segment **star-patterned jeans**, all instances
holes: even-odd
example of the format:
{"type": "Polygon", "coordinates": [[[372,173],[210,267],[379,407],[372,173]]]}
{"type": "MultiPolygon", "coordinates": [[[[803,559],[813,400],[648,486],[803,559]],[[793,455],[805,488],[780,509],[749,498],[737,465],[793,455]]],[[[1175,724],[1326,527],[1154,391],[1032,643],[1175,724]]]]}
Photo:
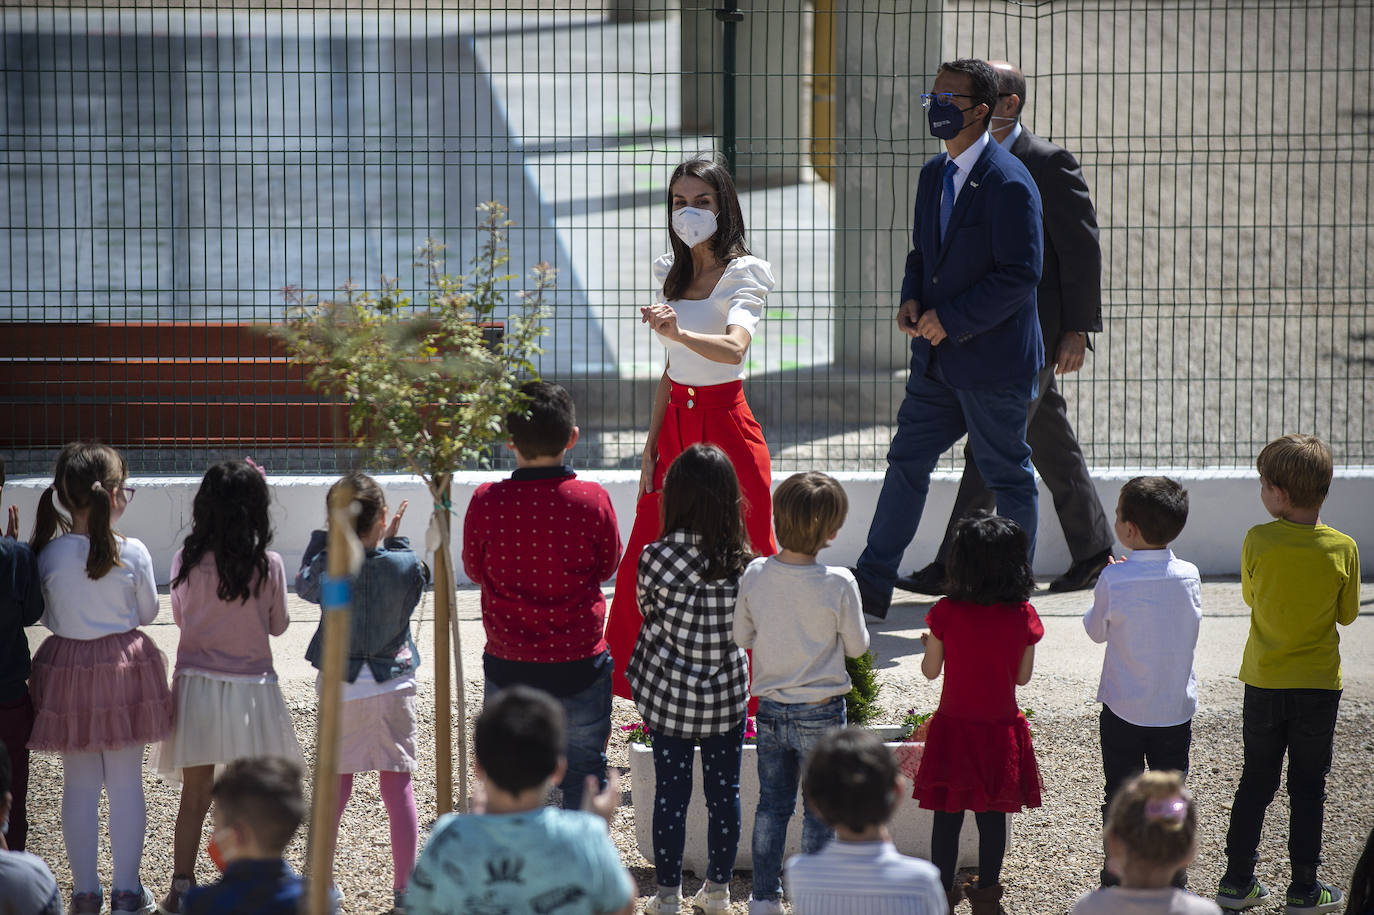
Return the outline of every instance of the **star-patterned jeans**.
{"type": "Polygon", "coordinates": [[[699,745],[701,753],[702,787],[707,809],[708,827],[708,863],[706,879],[713,883],[728,884],[732,875],[741,829],[739,782],[744,729],[744,721],[725,734],[697,739],[673,737],[651,731],[655,771],[655,801],[653,815],[653,834],[657,883],[663,887],[680,886],[688,807],[692,796],[694,749],[699,745]]]}

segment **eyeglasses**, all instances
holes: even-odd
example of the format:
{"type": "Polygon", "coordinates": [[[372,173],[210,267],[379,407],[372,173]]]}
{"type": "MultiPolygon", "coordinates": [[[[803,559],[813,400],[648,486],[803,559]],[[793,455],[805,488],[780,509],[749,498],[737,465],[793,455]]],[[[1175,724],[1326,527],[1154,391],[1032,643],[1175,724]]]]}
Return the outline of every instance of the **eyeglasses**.
{"type": "Polygon", "coordinates": [[[122,496],[125,503],[129,503],[133,501],[135,493],[135,487],[121,486],[116,489],[117,494],[122,496]]]}
{"type": "Polygon", "coordinates": [[[971,95],[946,92],[940,93],[925,93],[920,96],[923,109],[929,110],[933,104],[941,106],[950,106],[954,105],[953,99],[958,98],[975,98],[971,95]]]}

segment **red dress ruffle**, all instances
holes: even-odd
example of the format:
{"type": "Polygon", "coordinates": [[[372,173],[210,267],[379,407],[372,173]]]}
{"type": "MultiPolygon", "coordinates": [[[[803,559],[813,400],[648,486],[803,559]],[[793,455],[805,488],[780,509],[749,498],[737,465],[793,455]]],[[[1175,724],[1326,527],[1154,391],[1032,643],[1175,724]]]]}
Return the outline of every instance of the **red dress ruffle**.
{"type": "Polygon", "coordinates": [[[36,713],[28,749],[53,752],[96,752],[161,741],[172,732],[174,703],[168,684],[165,658],[149,636],[137,629],[92,640],[78,640],[51,635],[40,645],[33,658],[30,689],[36,713]]]}
{"type": "Polygon", "coordinates": [[[1014,718],[1000,721],[977,721],[957,718],[937,711],[931,719],[926,749],[916,776],[914,794],[922,808],[941,811],[1018,812],[1024,807],[1040,807],[1042,783],[1031,742],[1027,720],[1019,711],[1014,718]]]}

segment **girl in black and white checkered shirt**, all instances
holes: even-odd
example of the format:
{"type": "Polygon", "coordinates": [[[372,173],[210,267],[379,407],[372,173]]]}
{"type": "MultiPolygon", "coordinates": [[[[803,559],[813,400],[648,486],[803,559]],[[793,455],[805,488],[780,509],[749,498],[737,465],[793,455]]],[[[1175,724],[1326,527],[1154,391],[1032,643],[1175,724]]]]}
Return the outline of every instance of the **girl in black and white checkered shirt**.
{"type": "Polygon", "coordinates": [[[708,877],[690,904],[709,913],[730,912],[729,885],[740,833],[739,772],[749,692],[747,656],[733,640],[733,622],[739,577],[752,556],[742,519],[740,488],[730,459],[715,445],[697,444],[686,449],[669,467],[662,490],[663,538],[646,546],[639,560],[637,586],[639,605],[645,617],[626,674],[652,738],[655,767],[654,844],[658,891],[645,908],[645,913],[678,913],[682,909],[681,876],[687,809],[692,789],[694,747],[700,745],[708,819],[708,877]]]}

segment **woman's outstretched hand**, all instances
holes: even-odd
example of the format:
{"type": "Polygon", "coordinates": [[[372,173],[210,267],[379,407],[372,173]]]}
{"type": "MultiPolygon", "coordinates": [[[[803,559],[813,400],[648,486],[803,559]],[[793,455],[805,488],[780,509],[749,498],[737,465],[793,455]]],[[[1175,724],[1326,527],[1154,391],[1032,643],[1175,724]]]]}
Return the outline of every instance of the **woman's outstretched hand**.
{"type": "Polygon", "coordinates": [[[677,339],[680,333],[677,312],[672,306],[665,303],[658,303],[651,306],[641,307],[641,322],[649,325],[652,330],[669,339],[677,339]]]}

